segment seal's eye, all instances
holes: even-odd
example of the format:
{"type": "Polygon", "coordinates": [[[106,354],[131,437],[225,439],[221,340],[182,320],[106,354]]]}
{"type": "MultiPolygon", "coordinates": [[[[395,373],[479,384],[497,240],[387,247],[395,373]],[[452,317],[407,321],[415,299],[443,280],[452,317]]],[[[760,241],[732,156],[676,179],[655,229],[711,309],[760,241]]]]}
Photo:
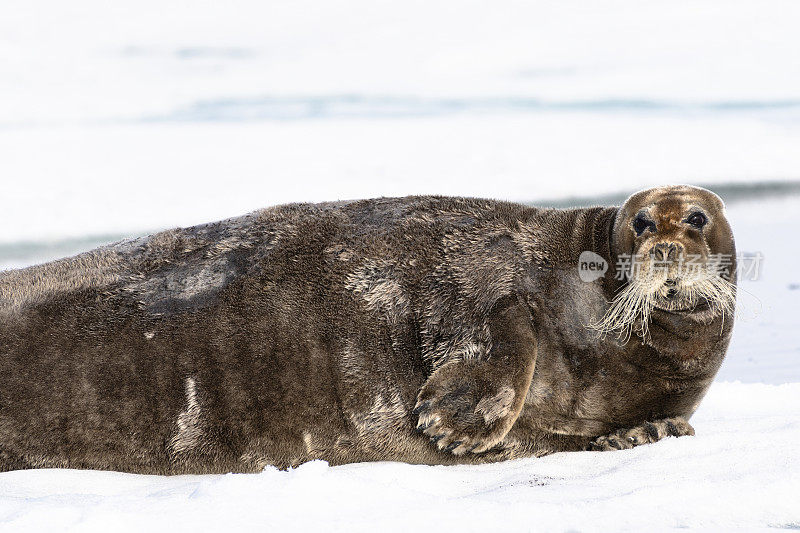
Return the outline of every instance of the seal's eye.
{"type": "Polygon", "coordinates": [[[706,225],[708,221],[707,217],[703,213],[699,212],[695,212],[686,219],[686,223],[687,223],[696,228],[699,229],[706,225]]]}
{"type": "Polygon", "coordinates": [[[632,226],[637,236],[641,236],[646,229],[650,228],[652,232],[656,232],[656,226],[654,222],[649,220],[643,216],[639,215],[633,220],[632,226]]]}

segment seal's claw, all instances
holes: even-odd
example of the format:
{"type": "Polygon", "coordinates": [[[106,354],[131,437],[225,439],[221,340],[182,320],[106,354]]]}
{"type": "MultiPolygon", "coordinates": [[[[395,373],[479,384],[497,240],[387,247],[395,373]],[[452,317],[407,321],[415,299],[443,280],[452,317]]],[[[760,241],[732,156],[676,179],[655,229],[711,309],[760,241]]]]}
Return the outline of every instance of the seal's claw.
{"type": "Polygon", "coordinates": [[[458,445],[453,448],[450,452],[455,455],[462,455],[470,451],[473,447],[469,441],[463,442],[464,441],[459,441],[458,445]]]}
{"type": "Polygon", "coordinates": [[[424,402],[418,403],[415,407],[412,412],[413,415],[418,415],[423,411],[429,408],[431,404],[430,400],[424,402]]]}
{"type": "Polygon", "coordinates": [[[461,445],[464,441],[458,440],[452,442],[445,447],[443,451],[447,452],[451,452],[461,445]]]}

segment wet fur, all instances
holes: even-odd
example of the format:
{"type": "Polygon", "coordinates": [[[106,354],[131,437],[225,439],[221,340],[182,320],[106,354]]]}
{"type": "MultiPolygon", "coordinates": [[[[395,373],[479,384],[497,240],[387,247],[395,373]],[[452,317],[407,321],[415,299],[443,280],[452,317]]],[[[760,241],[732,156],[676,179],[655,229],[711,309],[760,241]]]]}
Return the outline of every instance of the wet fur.
{"type": "Polygon", "coordinates": [[[690,322],[668,313],[653,312],[650,336],[624,342],[612,336],[600,337],[586,325],[601,320],[621,285],[610,273],[594,283],[581,282],[575,264],[582,250],[592,250],[612,260],[624,243],[612,243],[619,207],[551,211],[489,200],[439,197],[412,197],[323,204],[295,204],[266,209],[243,217],[115,244],[71,258],[0,275],[0,469],[71,467],[161,474],[258,471],[268,465],[286,468],[318,457],[334,464],[381,459],[433,464],[476,463],[585,448],[595,437],[649,420],[692,415],[722,360],[730,337],[731,321],[690,322]],[[486,373],[491,394],[475,394],[475,423],[494,426],[514,416],[489,448],[459,455],[439,449],[416,430],[420,416],[412,413],[424,386],[453,367],[456,380],[464,364],[483,372],[487,361],[497,364],[503,353],[531,353],[516,363],[529,370],[486,373]]]}

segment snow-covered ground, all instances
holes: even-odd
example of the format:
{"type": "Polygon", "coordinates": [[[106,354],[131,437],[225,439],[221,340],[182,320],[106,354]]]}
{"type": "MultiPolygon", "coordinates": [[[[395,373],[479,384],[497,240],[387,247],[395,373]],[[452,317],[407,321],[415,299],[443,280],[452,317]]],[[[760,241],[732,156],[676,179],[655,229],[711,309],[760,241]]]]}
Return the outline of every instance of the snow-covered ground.
{"type": "MultiPolygon", "coordinates": [[[[736,0],[475,2],[354,0],[348,3],[312,1],[104,1],[5,0],[0,15],[0,268],[14,268],[64,255],[119,237],[222,218],[276,203],[427,193],[485,196],[522,201],[560,201],[568,197],[599,198],[661,183],[746,184],[800,180],[800,4],[791,0],[754,2],[736,0]]],[[[800,307],[799,197],[782,193],[768,197],[738,198],[728,208],[740,251],[764,255],[760,279],[740,283],[739,312],[729,355],[693,422],[698,435],[615,453],[574,453],[479,467],[431,467],[386,463],[335,467],[313,462],[290,472],[267,470],[261,474],[162,478],[114,473],[47,470],[0,473],[0,530],[203,530],[227,528],[333,530],[591,530],[687,527],[800,527],[800,307]]]]}
{"type": "Polygon", "coordinates": [[[474,467],[419,466],[396,463],[356,464],[331,468],[319,460],[284,473],[270,468],[259,474],[244,475],[159,477],[71,470],[15,472],[0,475],[0,519],[20,530],[64,528],[85,531],[222,531],[233,530],[290,531],[598,531],[625,529],[657,531],[669,528],[700,527],[714,529],[800,526],[797,438],[800,428],[800,385],[716,384],[694,419],[698,436],[663,441],[654,445],[610,453],[569,453],[474,467]]]}

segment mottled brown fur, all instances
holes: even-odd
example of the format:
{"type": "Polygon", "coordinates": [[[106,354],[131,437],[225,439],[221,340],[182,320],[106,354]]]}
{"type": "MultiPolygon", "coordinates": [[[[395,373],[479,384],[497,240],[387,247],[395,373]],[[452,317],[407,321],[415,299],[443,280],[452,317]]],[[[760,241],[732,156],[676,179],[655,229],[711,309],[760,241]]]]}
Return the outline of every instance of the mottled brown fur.
{"type": "MultiPolygon", "coordinates": [[[[586,448],[596,437],[669,417],[691,416],[724,356],[731,332],[731,317],[698,321],[689,316],[655,312],[650,336],[625,341],[590,330],[624,282],[613,279],[613,267],[602,279],[586,284],[578,278],[577,259],[582,250],[594,250],[615,265],[616,253],[636,247],[624,228],[627,212],[615,207],[566,210],[538,209],[489,200],[439,197],[412,197],[322,204],[297,204],[269,208],[243,217],[124,242],[56,262],[0,274],[0,469],[71,467],[163,474],[258,471],[268,464],[286,468],[317,458],[336,464],[380,459],[433,464],[476,463],[586,448]]],[[[709,204],[711,195],[693,188],[651,192],[641,203],[665,201],[684,194],[709,204]]],[[[719,223],[706,237],[717,252],[732,250],[732,236],[719,223]]],[[[723,217],[721,204],[709,207],[723,217]]]]}

